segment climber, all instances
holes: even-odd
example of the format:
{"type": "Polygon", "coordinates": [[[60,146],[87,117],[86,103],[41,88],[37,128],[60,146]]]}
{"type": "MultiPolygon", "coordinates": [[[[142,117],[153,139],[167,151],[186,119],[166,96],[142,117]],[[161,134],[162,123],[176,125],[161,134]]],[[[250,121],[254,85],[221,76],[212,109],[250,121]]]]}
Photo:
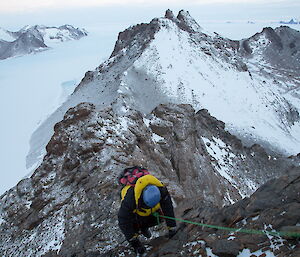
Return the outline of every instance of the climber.
{"type": "MultiPolygon", "coordinates": [[[[146,250],[145,248],[138,238],[139,234],[143,234],[147,238],[151,238],[151,233],[148,228],[158,225],[159,220],[151,214],[157,212],[174,218],[174,212],[171,198],[166,187],[155,177],[149,174],[147,170],[137,166],[134,167],[125,169],[119,179],[123,185],[126,184],[121,191],[121,198],[122,200],[118,215],[119,226],[126,238],[137,254],[143,254],[146,250]],[[135,179],[135,184],[129,183],[132,174],[131,172],[136,172],[133,176],[135,179]],[[124,182],[124,173],[128,174],[124,182]]],[[[166,222],[168,229],[167,237],[170,239],[176,234],[176,224],[175,220],[168,219],[166,222]]]]}

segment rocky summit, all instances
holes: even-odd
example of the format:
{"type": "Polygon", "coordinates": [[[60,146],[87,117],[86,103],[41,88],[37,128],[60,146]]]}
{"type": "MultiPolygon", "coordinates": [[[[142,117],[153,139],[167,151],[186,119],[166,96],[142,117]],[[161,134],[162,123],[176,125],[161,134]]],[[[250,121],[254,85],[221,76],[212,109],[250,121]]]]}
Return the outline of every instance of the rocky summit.
{"type": "MultiPolygon", "coordinates": [[[[87,73],[72,95],[38,130],[32,140],[37,146],[32,151],[30,157],[37,154],[49,134],[53,132],[46,144],[46,152],[39,166],[30,177],[24,179],[0,197],[0,256],[63,256],[67,257],[112,256],[135,256],[118,227],[117,215],[120,204],[120,186],[117,181],[118,174],[126,167],[136,165],[145,167],[166,185],[172,197],[178,222],[178,232],[172,240],[165,239],[165,226],[161,225],[153,229],[152,238],[144,240],[147,250],[146,256],[240,256],[299,256],[299,238],[283,233],[296,232],[299,236],[300,218],[300,156],[296,154],[288,156],[279,151],[272,151],[259,144],[245,144],[252,141],[245,134],[240,138],[228,129],[228,123],[212,114],[215,108],[201,108],[216,95],[209,93],[200,97],[197,92],[191,91],[191,103],[184,101],[190,80],[186,77],[176,84],[176,95],[166,89],[173,77],[164,76],[177,64],[175,55],[165,63],[161,57],[164,47],[160,38],[176,36],[175,52],[185,53],[190,51],[186,59],[195,67],[203,60],[214,71],[223,69],[237,77],[238,86],[253,89],[262,78],[259,72],[247,68],[241,60],[251,60],[256,56],[246,46],[253,46],[257,36],[245,43],[243,50],[237,42],[222,38],[218,35],[211,36],[204,33],[202,28],[184,10],[176,17],[168,10],[164,18],[155,19],[148,24],[140,24],[120,33],[114,50],[108,61],[100,65],[95,71],[87,73]],[[194,49],[177,47],[183,42],[197,46],[198,52],[194,49]],[[240,77],[246,78],[246,84],[241,83],[240,77]],[[237,53],[240,59],[232,58],[237,53]]],[[[271,95],[267,94],[262,102],[257,101],[267,92],[263,85],[270,85],[267,75],[257,95],[247,95],[256,99],[259,106],[274,97],[279,101],[273,103],[278,111],[273,117],[280,117],[282,127],[288,135],[298,119],[298,108],[287,101],[296,98],[296,88],[286,99],[278,88],[271,95]]],[[[205,73],[200,69],[204,93],[208,88],[206,83],[217,73],[205,73]]],[[[215,80],[210,85],[214,92],[220,91],[219,81],[215,80]]],[[[237,102],[232,106],[239,106],[238,99],[233,95],[225,101],[237,102]]],[[[219,94],[229,94],[223,90],[219,94]]]]}

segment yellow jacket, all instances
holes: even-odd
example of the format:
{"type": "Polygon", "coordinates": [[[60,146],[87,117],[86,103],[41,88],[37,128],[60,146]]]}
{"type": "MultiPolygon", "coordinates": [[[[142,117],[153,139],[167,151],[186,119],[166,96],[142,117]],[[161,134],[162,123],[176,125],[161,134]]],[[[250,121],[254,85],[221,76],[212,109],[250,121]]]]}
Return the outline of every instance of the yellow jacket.
{"type": "MultiPolygon", "coordinates": [[[[149,185],[154,185],[158,187],[162,187],[164,186],[158,179],[151,175],[147,175],[143,176],[138,179],[134,188],[134,195],[137,208],[132,212],[136,213],[141,216],[148,216],[155,212],[161,208],[160,203],[157,204],[157,205],[150,209],[140,208],[138,208],[139,199],[140,199],[144,188],[149,185]]],[[[128,185],[122,189],[121,193],[121,197],[122,201],[123,201],[129,188],[132,186],[128,185]]]]}

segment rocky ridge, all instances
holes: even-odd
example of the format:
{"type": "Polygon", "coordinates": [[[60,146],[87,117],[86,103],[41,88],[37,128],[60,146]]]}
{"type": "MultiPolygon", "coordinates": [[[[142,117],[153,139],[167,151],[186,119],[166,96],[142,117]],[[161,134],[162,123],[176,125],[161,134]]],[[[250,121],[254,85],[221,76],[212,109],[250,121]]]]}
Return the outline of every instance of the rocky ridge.
{"type": "Polygon", "coordinates": [[[299,142],[298,138],[300,105],[299,98],[299,70],[296,65],[293,70],[286,60],[290,59],[292,63],[297,63],[299,54],[293,54],[298,48],[297,40],[299,32],[282,27],[274,32],[283,44],[281,50],[276,48],[270,40],[260,45],[260,35],[256,36],[247,40],[237,41],[224,38],[217,34],[205,32],[187,12],[181,11],[176,18],[169,9],[164,17],[153,19],[150,23],[133,26],[120,33],[110,58],[93,71],[88,71],[83,79],[69,99],[34,132],[31,141],[31,149],[27,157],[27,167],[35,164],[52,135],[54,125],[61,120],[67,110],[82,102],[92,102],[98,110],[112,106],[115,111],[121,114],[125,112],[128,107],[148,114],[160,103],[181,103],[190,104],[197,110],[205,108],[215,117],[225,122],[227,130],[236,135],[248,146],[256,143],[262,145],[269,152],[273,151],[287,155],[297,154],[299,142]],[[278,54],[278,67],[273,65],[274,58],[267,58],[270,52],[278,54]],[[288,46],[295,42],[294,51],[288,46]]]}
{"type": "MultiPolygon", "coordinates": [[[[1,197],[0,206],[1,223],[0,230],[0,254],[4,256],[94,256],[117,256],[115,250],[120,251],[120,256],[125,253],[130,255],[130,251],[117,227],[116,215],[120,203],[119,190],[116,179],[120,170],[127,166],[136,164],[148,167],[150,171],[167,185],[173,197],[178,217],[191,218],[227,224],[247,217],[248,213],[244,213],[231,207],[225,207],[222,218],[217,214],[218,209],[251,194],[266,181],[284,174],[292,164],[299,166],[299,157],[287,158],[268,155],[261,146],[246,147],[234,136],[224,130],[224,123],[215,119],[205,109],[197,112],[189,105],[160,105],[146,118],[139,112],[131,110],[121,117],[110,108],[99,111],[91,103],[82,103],[66,112],[63,120],[55,125],[55,133],[46,147],[47,153],[41,165],[31,177],[23,180],[1,197]]],[[[186,234],[185,229],[176,243],[191,245],[197,233],[186,234]]],[[[168,256],[163,249],[168,249],[175,243],[162,241],[164,246],[159,245],[159,250],[151,250],[158,256],[168,256]]],[[[295,223],[296,218],[285,223],[295,223]]],[[[251,201],[246,198],[241,203],[251,201]]],[[[212,247],[212,239],[208,244],[212,247]]],[[[238,248],[242,250],[242,243],[238,248]]],[[[183,252],[186,247],[182,246],[183,252]]]]}

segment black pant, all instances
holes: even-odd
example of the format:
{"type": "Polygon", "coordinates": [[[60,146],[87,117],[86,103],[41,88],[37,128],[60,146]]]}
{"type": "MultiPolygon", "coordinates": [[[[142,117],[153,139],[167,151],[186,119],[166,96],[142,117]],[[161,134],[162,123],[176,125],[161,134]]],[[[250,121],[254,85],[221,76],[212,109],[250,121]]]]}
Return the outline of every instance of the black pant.
{"type": "Polygon", "coordinates": [[[136,219],[134,223],[134,228],[136,229],[136,233],[138,233],[139,230],[145,228],[149,228],[157,225],[162,222],[161,218],[160,220],[159,218],[159,223],[157,217],[152,216],[154,215],[144,216],[136,215],[136,219]]]}

